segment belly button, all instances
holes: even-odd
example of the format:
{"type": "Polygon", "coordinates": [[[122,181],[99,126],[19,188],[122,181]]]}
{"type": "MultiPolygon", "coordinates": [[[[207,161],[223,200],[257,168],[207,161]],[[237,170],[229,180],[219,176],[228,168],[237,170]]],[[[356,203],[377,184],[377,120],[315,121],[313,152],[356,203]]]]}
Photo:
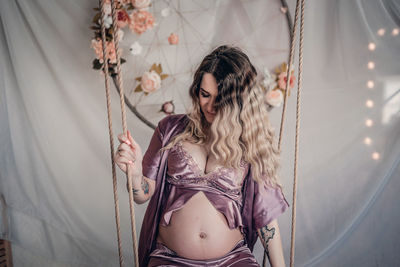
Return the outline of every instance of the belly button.
{"type": "Polygon", "coordinates": [[[199,236],[201,239],[205,239],[207,236],[207,234],[203,232],[200,232],[199,236]]]}

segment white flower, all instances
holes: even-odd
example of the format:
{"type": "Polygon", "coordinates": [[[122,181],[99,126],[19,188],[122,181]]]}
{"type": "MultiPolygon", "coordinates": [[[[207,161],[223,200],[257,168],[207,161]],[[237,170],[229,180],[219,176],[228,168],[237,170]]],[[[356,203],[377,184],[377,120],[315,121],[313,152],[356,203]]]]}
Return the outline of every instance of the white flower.
{"type": "Polygon", "coordinates": [[[130,53],[133,55],[137,55],[141,54],[142,50],[142,46],[136,41],[130,46],[130,53]]]}
{"type": "Polygon", "coordinates": [[[266,102],[270,105],[274,107],[280,107],[283,101],[283,95],[282,91],[278,89],[279,90],[269,90],[266,95],[266,102]]]}
{"type": "Polygon", "coordinates": [[[104,21],[104,25],[106,29],[110,28],[112,24],[112,17],[108,15],[105,15],[104,21]]]}
{"type": "Polygon", "coordinates": [[[264,67],[263,71],[264,77],[264,79],[262,81],[263,86],[268,90],[275,88],[276,84],[277,85],[275,81],[276,81],[276,75],[269,72],[268,68],[264,67]]]}
{"type": "Polygon", "coordinates": [[[118,38],[118,41],[122,41],[124,35],[124,31],[120,29],[119,29],[117,33],[118,35],[117,34],[118,38]]]}
{"type": "Polygon", "coordinates": [[[111,4],[109,2],[107,5],[107,2],[104,6],[104,11],[106,15],[107,15],[111,14],[112,10],[111,8],[111,4]]]}
{"type": "Polygon", "coordinates": [[[144,9],[148,7],[150,5],[151,1],[152,0],[135,0],[133,1],[132,2],[133,6],[138,9],[144,9]]]}
{"type": "Polygon", "coordinates": [[[162,17],[166,17],[170,15],[170,10],[167,6],[167,8],[162,9],[161,13],[162,17]]]}
{"type": "Polygon", "coordinates": [[[274,89],[277,85],[277,83],[273,80],[275,79],[268,79],[266,78],[262,80],[262,85],[263,85],[265,89],[270,90],[274,89]]]}
{"type": "Polygon", "coordinates": [[[147,71],[142,75],[141,80],[141,87],[144,92],[149,93],[153,92],[157,90],[161,87],[161,79],[158,73],[152,70],[153,71],[147,72],[147,71]]]}

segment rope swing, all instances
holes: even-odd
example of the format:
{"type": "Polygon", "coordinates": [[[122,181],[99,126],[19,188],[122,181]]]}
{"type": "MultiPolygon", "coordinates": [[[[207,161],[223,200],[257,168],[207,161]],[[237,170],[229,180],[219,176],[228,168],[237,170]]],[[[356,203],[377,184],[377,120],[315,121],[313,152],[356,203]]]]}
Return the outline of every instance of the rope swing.
{"type": "MultiPolygon", "coordinates": [[[[291,35],[291,45],[289,58],[289,62],[287,70],[287,78],[284,101],[281,120],[278,145],[278,149],[281,153],[281,147],[287,103],[287,99],[289,95],[290,73],[294,55],[294,49],[296,37],[296,30],[298,23],[299,11],[301,7],[300,37],[299,52],[298,79],[297,95],[296,118],[295,151],[294,170],[293,193],[293,201],[291,225],[291,239],[290,262],[290,266],[294,267],[294,255],[295,235],[296,213],[297,177],[298,156],[299,144],[300,112],[300,99],[302,76],[303,50],[304,16],[304,12],[305,0],[296,0],[296,6],[294,24],[291,35]]],[[[112,127],[109,70],[109,66],[107,58],[106,39],[104,20],[105,14],[105,0],[99,0],[101,8],[101,31],[103,55],[105,86],[106,91],[107,111],[110,142],[112,173],[116,223],[117,231],[118,250],[119,256],[120,267],[124,266],[124,261],[122,252],[119,205],[117,187],[116,171],[114,157],[114,136],[112,127]]],[[[119,44],[116,8],[116,0],[111,0],[111,8],[113,33],[113,37],[112,41],[115,45],[117,68],[116,66],[117,84],[119,90],[123,132],[126,136],[127,132],[124,92],[122,79],[119,44]]],[[[129,198],[134,259],[135,266],[139,266],[137,244],[135,217],[132,182],[127,174],[129,198]]],[[[264,253],[263,266],[266,267],[266,253],[264,253]]],[[[131,165],[128,164],[126,174],[130,173],[131,165]]]]}
{"type": "MultiPolygon", "coordinates": [[[[113,185],[115,209],[115,214],[117,230],[118,247],[120,266],[123,266],[123,260],[121,240],[119,208],[117,186],[117,182],[115,169],[114,150],[114,137],[112,128],[111,107],[109,84],[108,62],[107,58],[105,28],[104,22],[105,12],[105,0],[100,0],[101,10],[101,30],[102,40],[103,56],[105,79],[107,106],[108,122],[110,139],[110,143],[112,167],[113,185]]],[[[111,0],[111,11],[113,23],[113,42],[115,46],[117,66],[117,84],[119,89],[123,131],[126,136],[127,133],[127,128],[125,107],[123,83],[122,80],[121,68],[118,37],[117,15],[116,12],[116,1],[111,0]]],[[[133,195],[132,186],[132,182],[128,175],[131,167],[128,163],[127,168],[127,175],[129,198],[131,221],[131,225],[135,266],[139,266],[137,244],[136,230],[133,195]]]]}
{"type": "MultiPolygon", "coordinates": [[[[298,80],[297,92],[296,111],[296,121],[295,144],[294,174],[293,185],[292,208],[291,231],[290,263],[290,267],[294,267],[294,254],[295,238],[296,216],[297,183],[298,156],[299,144],[300,115],[300,104],[301,88],[302,76],[303,54],[304,16],[305,0],[301,0],[301,7],[300,6],[300,0],[297,0],[296,3],[295,15],[293,31],[291,34],[291,45],[289,58],[289,62],[287,70],[287,78],[284,101],[284,107],[283,105],[278,145],[278,149],[281,153],[281,148],[284,124],[285,117],[287,105],[287,101],[289,94],[290,75],[291,67],[293,62],[294,54],[294,49],[296,37],[296,32],[298,21],[299,9],[301,8],[300,37],[299,50],[298,80]]],[[[264,267],[266,266],[266,253],[264,253],[263,264],[264,267]]]]}

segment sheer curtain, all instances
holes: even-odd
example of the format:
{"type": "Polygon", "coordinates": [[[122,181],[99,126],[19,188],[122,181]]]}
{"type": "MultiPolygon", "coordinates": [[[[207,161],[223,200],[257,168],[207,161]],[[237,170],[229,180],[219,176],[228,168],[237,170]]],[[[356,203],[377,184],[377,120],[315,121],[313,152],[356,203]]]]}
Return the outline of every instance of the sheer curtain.
{"type": "MultiPolygon", "coordinates": [[[[0,191],[1,197],[0,238],[12,241],[14,266],[118,266],[118,262],[103,76],[90,68],[94,55],[90,47],[92,10],[98,1],[78,1],[13,0],[0,2],[0,102],[0,191]]],[[[306,14],[302,103],[295,262],[297,266],[400,266],[400,243],[398,239],[400,215],[398,192],[400,188],[400,34],[400,3],[395,0],[318,1],[312,0],[306,2],[306,14]],[[368,50],[369,43],[375,43],[375,50],[368,50]],[[368,69],[369,61],[374,63],[374,69],[368,69]]],[[[280,7],[279,1],[210,1],[208,11],[216,19],[203,22],[213,25],[207,36],[211,48],[223,43],[231,43],[244,48],[259,69],[265,61],[271,69],[288,58],[288,41],[284,16],[272,17],[280,7]],[[280,46],[284,52],[265,53],[265,48],[280,46]]],[[[286,197],[291,202],[296,93],[289,100],[282,155],[282,180],[286,197]]],[[[124,177],[119,171],[119,189],[124,255],[127,266],[133,262],[128,203],[124,177]]],[[[146,150],[152,130],[128,113],[128,125],[139,144],[146,150]]],[[[279,217],[286,262],[289,263],[290,235],[290,211],[279,217]]],[[[118,94],[112,92],[114,132],[121,133],[118,94]]],[[[137,227],[139,232],[146,205],[136,205],[137,227]]],[[[271,122],[278,130],[281,109],[271,111],[271,122]]],[[[262,249],[259,243],[253,252],[262,263],[262,249]]],[[[208,51],[193,52],[194,63],[208,51]]],[[[294,17],[295,0],[290,0],[288,5],[294,17]]],[[[193,1],[193,7],[198,7],[200,2],[193,1]]],[[[194,67],[186,61],[186,69],[194,67]]]]}

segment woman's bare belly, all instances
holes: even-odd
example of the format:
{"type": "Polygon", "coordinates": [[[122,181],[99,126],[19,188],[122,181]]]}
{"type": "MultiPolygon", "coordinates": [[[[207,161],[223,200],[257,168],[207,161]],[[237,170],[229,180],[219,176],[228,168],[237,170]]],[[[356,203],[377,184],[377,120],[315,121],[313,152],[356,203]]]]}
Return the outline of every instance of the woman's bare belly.
{"type": "Polygon", "coordinates": [[[200,260],[211,259],[221,257],[231,251],[234,247],[243,237],[239,229],[230,229],[227,223],[225,216],[214,208],[202,191],[200,191],[191,198],[180,210],[173,212],[169,225],[165,226],[159,225],[159,235],[157,240],[165,245],[170,249],[176,252],[179,256],[190,259],[200,260]]]}

